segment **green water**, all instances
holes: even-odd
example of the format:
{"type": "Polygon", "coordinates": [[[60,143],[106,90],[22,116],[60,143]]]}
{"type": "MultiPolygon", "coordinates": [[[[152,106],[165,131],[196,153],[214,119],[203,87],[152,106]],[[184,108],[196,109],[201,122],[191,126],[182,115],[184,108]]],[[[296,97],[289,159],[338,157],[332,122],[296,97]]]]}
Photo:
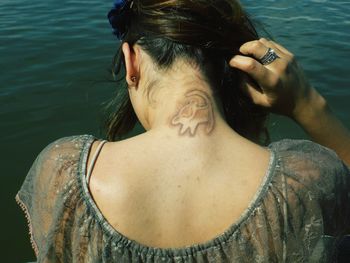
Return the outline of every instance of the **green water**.
{"type": "MultiPolygon", "coordinates": [[[[2,214],[1,221],[4,229],[1,235],[1,262],[22,262],[34,259],[30,246],[28,232],[23,215],[15,203],[14,197],[35,157],[47,144],[58,138],[78,134],[91,134],[102,137],[103,135],[99,128],[103,115],[101,108],[113,95],[116,87],[108,81],[111,77],[108,71],[111,59],[116,48],[116,43],[105,17],[112,1],[82,0],[63,0],[59,1],[47,0],[0,0],[0,98],[1,164],[2,168],[0,189],[2,214]]],[[[328,100],[335,112],[350,129],[350,65],[350,1],[324,0],[302,0],[250,1],[243,1],[251,14],[265,25],[278,41],[295,53],[306,71],[311,81],[328,100]]],[[[295,138],[306,138],[302,130],[290,121],[280,117],[273,117],[270,123],[273,140],[288,137],[295,138]]]]}

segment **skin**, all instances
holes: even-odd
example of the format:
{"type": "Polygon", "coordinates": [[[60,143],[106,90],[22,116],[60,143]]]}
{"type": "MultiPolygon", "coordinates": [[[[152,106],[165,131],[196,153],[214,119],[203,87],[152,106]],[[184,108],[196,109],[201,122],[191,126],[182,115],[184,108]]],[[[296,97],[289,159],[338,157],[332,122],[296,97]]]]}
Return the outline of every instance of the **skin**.
{"type": "Polygon", "coordinates": [[[289,117],[298,123],[309,135],[314,141],[329,148],[333,149],[344,162],[350,165],[350,132],[339,120],[333,113],[328,105],[326,100],[309,83],[295,59],[293,54],[285,48],[274,42],[263,38],[259,40],[246,43],[240,48],[241,53],[247,56],[236,56],[230,61],[230,65],[243,71],[250,75],[260,87],[248,82],[244,88],[246,92],[256,104],[269,108],[272,112],[289,117]],[[268,65],[264,66],[258,61],[266,52],[268,48],[273,48],[280,58],[268,65]]]}

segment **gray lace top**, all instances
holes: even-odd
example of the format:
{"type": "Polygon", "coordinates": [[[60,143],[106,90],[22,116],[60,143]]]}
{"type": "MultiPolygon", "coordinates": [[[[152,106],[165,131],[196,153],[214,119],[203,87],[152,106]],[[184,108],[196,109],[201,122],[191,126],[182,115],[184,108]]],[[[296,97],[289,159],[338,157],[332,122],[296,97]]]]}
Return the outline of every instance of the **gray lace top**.
{"type": "Polygon", "coordinates": [[[284,140],[270,144],[268,148],[272,151],[270,166],[257,192],[250,205],[237,221],[232,224],[225,232],[207,242],[186,247],[165,249],[145,246],[121,234],[109,224],[99,210],[89,192],[86,177],[86,167],[88,154],[93,141],[98,139],[91,135],[77,135],[58,139],[47,146],[38,156],[30,169],[24,182],[16,197],[17,202],[25,212],[29,224],[32,243],[38,262],[252,262],[331,262],[334,255],[334,249],[340,237],[350,233],[350,172],[334,152],[317,144],[302,140],[284,140]]]}

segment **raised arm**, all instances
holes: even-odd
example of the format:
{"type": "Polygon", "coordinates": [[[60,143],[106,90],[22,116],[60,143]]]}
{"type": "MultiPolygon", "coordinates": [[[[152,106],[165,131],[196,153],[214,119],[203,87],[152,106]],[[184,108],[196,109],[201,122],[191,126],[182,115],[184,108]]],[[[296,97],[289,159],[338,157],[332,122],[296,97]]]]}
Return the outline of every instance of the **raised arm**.
{"type": "Polygon", "coordinates": [[[343,124],[333,113],[324,98],[313,88],[310,92],[310,98],[303,107],[297,110],[293,116],[293,118],[310,136],[314,141],[329,148],[334,150],[347,164],[350,168],[350,132],[343,124]]]}
{"type": "Polygon", "coordinates": [[[332,112],[324,98],[310,84],[295,59],[293,54],[283,47],[275,42],[264,39],[259,40],[246,43],[240,48],[240,52],[244,55],[237,55],[230,61],[230,65],[247,73],[254,79],[256,83],[247,83],[244,89],[256,104],[269,108],[274,113],[288,116],[298,123],[309,135],[314,141],[327,147],[333,149],[350,167],[350,132],[332,112]],[[264,65],[259,61],[266,53],[268,48],[272,48],[277,54],[280,57],[268,65],[264,65]]]}

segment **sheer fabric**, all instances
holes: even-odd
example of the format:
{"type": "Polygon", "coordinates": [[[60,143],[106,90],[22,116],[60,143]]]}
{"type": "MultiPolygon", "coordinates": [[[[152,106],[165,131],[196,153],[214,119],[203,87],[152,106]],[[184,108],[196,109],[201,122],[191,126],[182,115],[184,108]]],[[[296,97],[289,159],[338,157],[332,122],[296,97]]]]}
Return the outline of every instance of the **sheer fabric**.
{"type": "Polygon", "coordinates": [[[272,155],[269,168],[254,199],[238,221],[233,223],[224,233],[205,243],[179,248],[165,249],[146,246],[128,238],[115,230],[105,219],[97,207],[88,190],[86,179],[86,168],[88,154],[93,141],[98,139],[91,135],[79,135],[61,138],[53,142],[43,149],[34,162],[27,175],[23,184],[16,197],[17,202],[25,212],[29,225],[31,240],[38,262],[241,262],[332,262],[336,244],[343,235],[350,233],[350,171],[333,151],[312,142],[303,140],[284,140],[268,145],[272,155]]]}

